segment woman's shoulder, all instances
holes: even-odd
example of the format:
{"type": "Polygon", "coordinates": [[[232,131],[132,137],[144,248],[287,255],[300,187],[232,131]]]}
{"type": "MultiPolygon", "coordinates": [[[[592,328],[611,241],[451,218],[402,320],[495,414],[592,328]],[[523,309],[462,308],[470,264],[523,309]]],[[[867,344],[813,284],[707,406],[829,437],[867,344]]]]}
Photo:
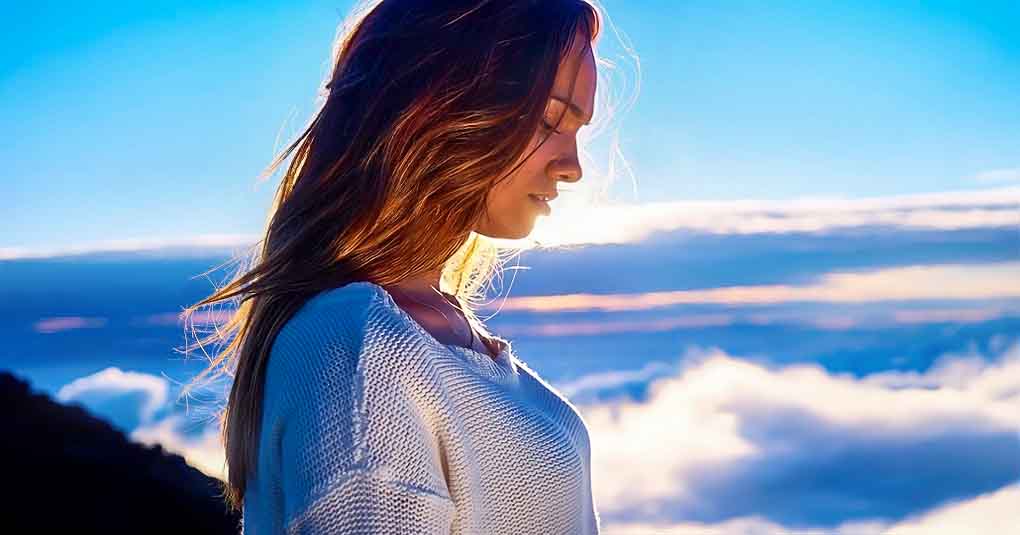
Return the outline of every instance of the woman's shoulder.
{"type": "Polygon", "coordinates": [[[301,365],[306,366],[315,364],[314,355],[322,355],[334,361],[340,352],[357,358],[363,355],[383,356],[387,353],[410,348],[425,341],[395,308],[395,305],[382,288],[373,283],[365,281],[354,281],[342,286],[323,291],[309,298],[281,328],[273,345],[274,358],[287,361],[287,355],[296,354],[301,365]]]}
{"type": "Polygon", "coordinates": [[[305,317],[327,315],[338,315],[359,316],[370,305],[379,298],[377,285],[364,281],[356,281],[347,283],[341,286],[325,290],[307,299],[293,319],[298,321],[305,317]]]}
{"type": "Polygon", "coordinates": [[[307,299],[281,327],[274,344],[274,350],[285,350],[292,346],[342,335],[355,336],[360,329],[375,299],[371,287],[361,282],[356,282],[323,291],[307,299]]]}
{"type": "Polygon", "coordinates": [[[321,328],[339,322],[361,324],[372,319],[379,319],[393,313],[390,301],[382,287],[367,281],[354,281],[340,286],[322,291],[306,300],[285,326],[294,329],[321,328]]]}
{"type": "Polygon", "coordinates": [[[369,283],[356,282],[322,292],[309,299],[281,328],[273,344],[267,368],[265,397],[281,411],[291,407],[321,404],[323,400],[350,399],[354,396],[371,395],[400,396],[402,390],[410,391],[428,383],[427,372],[434,351],[420,335],[402,323],[403,319],[393,311],[378,287],[369,283]],[[385,389],[376,388],[372,384],[387,384],[385,389]]]}

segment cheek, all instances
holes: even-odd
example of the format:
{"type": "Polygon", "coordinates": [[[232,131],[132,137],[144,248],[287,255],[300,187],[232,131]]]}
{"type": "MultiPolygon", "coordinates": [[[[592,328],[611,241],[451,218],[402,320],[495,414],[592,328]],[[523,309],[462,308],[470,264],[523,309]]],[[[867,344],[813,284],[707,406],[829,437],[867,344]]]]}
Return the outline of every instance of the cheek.
{"type": "Polygon", "coordinates": [[[528,163],[525,163],[515,174],[508,178],[503,185],[504,186],[498,193],[498,202],[505,208],[510,208],[524,204],[527,200],[527,195],[536,189],[535,180],[536,169],[528,163]]]}
{"type": "Polygon", "coordinates": [[[541,210],[527,197],[532,192],[548,189],[549,180],[545,179],[545,166],[551,154],[552,138],[536,149],[541,139],[536,134],[528,151],[535,150],[511,175],[493,187],[489,194],[487,204],[488,216],[481,229],[482,233],[490,236],[514,239],[525,237],[530,231],[541,210]]]}
{"type": "Polygon", "coordinates": [[[535,139],[530,150],[535,150],[525,162],[519,167],[510,181],[509,188],[525,195],[535,191],[548,189],[550,182],[546,176],[546,167],[555,152],[554,139],[547,139],[543,145],[536,147],[539,140],[535,139]]]}
{"type": "Polygon", "coordinates": [[[514,211],[519,203],[521,195],[525,195],[523,185],[523,175],[520,173],[525,169],[523,168],[516,173],[494,188],[490,196],[489,204],[491,212],[498,218],[510,211],[514,211]]]}
{"type": "MultiPolygon", "coordinates": [[[[528,206],[527,194],[548,188],[544,176],[544,163],[547,158],[550,142],[548,141],[543,146],[538,148],[531,156],[518,167],[512,175],[494,188],[493,193],[494,204],[498,204],[506,208],[523,205],[528,206]]],[[[535,147],[538,141],[537,137],[532,143],[531,150],[535,147]]]]}

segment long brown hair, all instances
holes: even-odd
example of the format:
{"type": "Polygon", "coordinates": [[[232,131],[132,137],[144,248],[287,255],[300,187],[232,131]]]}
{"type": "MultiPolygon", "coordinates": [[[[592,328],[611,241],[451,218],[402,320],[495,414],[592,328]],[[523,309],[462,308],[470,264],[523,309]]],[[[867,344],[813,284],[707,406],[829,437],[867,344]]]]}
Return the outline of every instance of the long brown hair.
{"type": "Polygon", "coordinates": [[[333,53],[333,68],[323,91],[323,104],[300,135],[275,158],[262,176],[271,175],[284,160],[294,155],[277,189],[262,239],[254,245],[249,261],[229,283],[183,312],[186,323],[198,308],[231,303],[230,317],[206,337],[195,340],[199,348],[213,342],[223,348],[195,381],[219,367],[234,379],[220,421],[228,471],[222,494],[231,508],[241,510],[246,486],[257,464],[265,373],[276,333],[312,295],[359,279],[385,285],[440,269],[447,286],[465,302],[466,313],[482,328],[470,307],[501,262],[497,246],[472,230],[485,212],[487,193],[528,158],[526,152],[542,118],[559,67],[577,31],[585,32],[590,47],[599,34],[600,10],[583,0],[376,0],[357,7],[339,31],[333,53]]]}

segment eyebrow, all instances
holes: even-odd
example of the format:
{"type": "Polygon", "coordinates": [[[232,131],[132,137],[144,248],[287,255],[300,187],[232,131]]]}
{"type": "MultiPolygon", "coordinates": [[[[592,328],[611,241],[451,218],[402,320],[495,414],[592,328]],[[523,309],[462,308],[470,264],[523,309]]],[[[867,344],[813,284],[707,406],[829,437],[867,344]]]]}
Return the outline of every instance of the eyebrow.
{"type": "MultiPolygon", "coordinates": [[[[582,109],[572,102],[560,97],[556,96],[549,97],[562,103],[568,107],[576,117],[584,117],[584,113],[582,109]]],[[[590,116],[587,121],[582,123],[584,125],[590,125],[591,121],[590,116]]]]}

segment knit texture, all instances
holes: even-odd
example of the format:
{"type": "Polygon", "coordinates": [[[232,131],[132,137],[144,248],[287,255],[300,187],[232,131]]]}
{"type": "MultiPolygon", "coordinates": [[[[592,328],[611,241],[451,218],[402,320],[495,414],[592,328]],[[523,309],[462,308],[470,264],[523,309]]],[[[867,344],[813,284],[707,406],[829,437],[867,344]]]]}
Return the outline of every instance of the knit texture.
{"type": "Polygon", "coordinates": [[[242,533],[248,535],[287,533],[366,535],[411,534],[562,535],[599,533],[599,519],[591,491],[589,434],[577,408],[515,355],[509,341],[497,338],[503,346],[498,358],[464,347],[440,343],[400,307],[380,285],[362,281],[320,293],[309,300],[279,331],[268,361],[258,463],[245,491],[242,533]]]}

